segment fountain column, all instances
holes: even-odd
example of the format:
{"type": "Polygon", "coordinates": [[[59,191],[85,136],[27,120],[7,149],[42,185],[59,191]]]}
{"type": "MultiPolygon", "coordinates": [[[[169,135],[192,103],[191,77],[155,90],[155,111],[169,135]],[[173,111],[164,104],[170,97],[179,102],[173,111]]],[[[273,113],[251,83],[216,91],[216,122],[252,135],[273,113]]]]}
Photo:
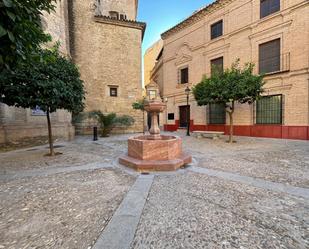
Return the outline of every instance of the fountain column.
{"type": "Polygon", "coordinates": [[[192,157],[182,151],[182,140],[180,137],[168,135],[160,135],[160,130],[158,124],[158,114],[165,110],[166,106],[162,101],[159,92],[159,86],[154,82],[146,87],[148,98],[144,104],[144,108],[151,116],[151,122],[150,135],[141,135],[129,138],[128,141],[128,154],[124,155],[119,158],[119,162],[124,165],[135,169],[142,172],[155,171],[168,171],[175,170],[192,161],[192,157]]]}

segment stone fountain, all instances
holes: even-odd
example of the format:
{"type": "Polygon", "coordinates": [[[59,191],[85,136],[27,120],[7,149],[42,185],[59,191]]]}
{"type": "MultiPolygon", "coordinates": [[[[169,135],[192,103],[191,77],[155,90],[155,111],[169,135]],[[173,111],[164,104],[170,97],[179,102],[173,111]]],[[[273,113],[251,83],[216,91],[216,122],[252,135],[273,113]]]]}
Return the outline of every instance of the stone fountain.
{"type": "Polygon", "coordinates": [[[158,114],[164,111],[166,107],[166,104],[162,102],[161,98],[160,98],[158,85],[154,82],[153,82],[146,87],[148,98],[145,103],[144,108],[151,117],[151,127],[149,131],[150,135],[141,135],[132,137],[128,139],[128,153],[119,158],[119,163],[141,172],[158,171],[172,171],[192,162],[192,157],[182,151],[182,139],[177,136],[161,135],[159,126],[158,125],[158,114]]]}

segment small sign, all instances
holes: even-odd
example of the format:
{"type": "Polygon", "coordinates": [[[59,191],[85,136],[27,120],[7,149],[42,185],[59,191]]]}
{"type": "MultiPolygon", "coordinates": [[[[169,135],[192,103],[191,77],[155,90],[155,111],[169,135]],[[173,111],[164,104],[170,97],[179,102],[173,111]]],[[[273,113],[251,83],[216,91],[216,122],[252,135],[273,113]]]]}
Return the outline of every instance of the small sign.
{"type": "Polygon", "coordinates": [[[31,115],[36,116],[46,116],[46,112],[45,112],[42,110],[41,109],[39,106],[36,106],[35,108],[31,110],[31,115]]]}
{"type": "Polygon", "coordinates": [[[174,120],[174,113],[168,113],[168,120],[174,120]]]}

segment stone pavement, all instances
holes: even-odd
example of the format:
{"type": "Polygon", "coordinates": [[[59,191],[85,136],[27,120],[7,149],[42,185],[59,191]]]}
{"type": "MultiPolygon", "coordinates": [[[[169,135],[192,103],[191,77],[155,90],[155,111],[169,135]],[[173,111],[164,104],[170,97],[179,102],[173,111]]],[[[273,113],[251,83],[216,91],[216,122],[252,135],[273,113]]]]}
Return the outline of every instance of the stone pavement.
{"type": "Polygon", "coordinates": [[[93,142],[89,137],[81,137],[70,143],[60,143],[57,150],[64,153],[57,158],[42,157],[47,150],[45,146],[3,153],[0,154],[0,248],[159,248],[280,248],[309,249],[309,143],[305,141],[294,141],[248,138],[237,138],[238,143],[231,145],[225,143],[225,138],[216,141],[208,139],[197,139],[193,137],[184,137],[184,147],[194,156],[194,164],[177,172],[142,175],[121,166],[117,163],[118,156],[125,152],[127,135],[119,135],[93,142]]]}

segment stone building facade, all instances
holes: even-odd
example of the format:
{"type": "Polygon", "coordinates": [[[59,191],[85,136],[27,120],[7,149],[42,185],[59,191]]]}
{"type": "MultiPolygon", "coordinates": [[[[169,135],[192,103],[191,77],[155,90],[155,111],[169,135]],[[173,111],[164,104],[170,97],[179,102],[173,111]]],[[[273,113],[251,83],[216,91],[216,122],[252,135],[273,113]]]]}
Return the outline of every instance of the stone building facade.
{"type": "Polygon", "coordinates": [[[152,71],[154,68],[158,59],[158,57],[160,54],[163,48],[163,41],[164,40],[160,39],[147,49],[144,55],[144,84],[145,86],[149,84],[151,82],[152,78],[152,71]]]}
{"type": "MultiPolygon", "coordinates": [[[[136,22],[138,1],[134,0],[98,0],[94,1],[76,0],[69,0],[69,6],[70,36],[70,46],[71,56],[80,69],[81,76],[85,83],[86,95],[86,111],[100,110],[104,113],[109,113],[113,112],[119,115],[131,115],[135,120],[135,124],[131,127],[125,130],[125,132],[133,132],[142,131],[142,113],[133,109],[131,104],[142,98],[141,63],[141,47],[146,23],[136,22]]],[[[84,122],[77,126],[79,132],[84,133],[89,133],[92,129],[91,123],[84,122]]]]}
{"type": "MultiPolygon", "coordinates": [[[[36,142],[46,142],[48,133],[46,115],[38,109],[34,110],[20,108],[10,107],[4,104],[0,103],[0,145],[17,144],[26,144],[36,142]]],[[[51,34],[54,41],[46,46],[52,46],[55,41],[60,41],[60,50],[62,54],[69,56],[68,20],[67,3],[65,0],[57,1],[56,10],[50,14],[45,13],[42,19],[42,25],[45,31],[51,34]]],[[[73,138],[75,133],[71,120],[71,114],[63,110],[59,110],[56,112],[51,114],[51,118],[53,133],[54,137],[69,140],[73,138]]]]}
{"type": "MultiPolygon", "coordinates": [[[[218,0],[201,9],[174,27],[162,34],[162,38],[164,42],[164,51],[162,57],[162,63],[161,78],[163,78],[163,98],[167,100],[167,111],[165,115],[165,130],[172,131],[187,126],[186,118],[190,110],[191,130],[211,130],[228,132],[228,120],[222,106],[197,106],[192,94],[190,98],[189,108],[187,107],[185,91],[187,86],[191,87],[200,82],[203,76],[211,74],[212,64],[226,69],[239,57],[241,65],[247,62],[255,63],[255,73],[264,73],[266,82],[264,96],[261,100],[252,105],[244,104],[237,104],[234,115],[235,131],[236,135],[263,137],[298,139],[309,140],[309,2],[302,0],[287,1],[283,0],[218,0]]],[[[155,67],[154,73],[158,72],[155,67]]]]}
{"type": "MultiPolygon", "coordinates": [[[[142,98],[141,65],[141,45],[146,24],[136,21],[138,0],[58,0],[56,4],[56,10],[50,14],[45,13],[42,17],[42,25],[45,31],[51,34],[54,41],[46,46],[51,46],[56,42],[60,41],[60,52],[71,58],[78,66],[87,91],[85,111],[100,110],[105,113],[115,112],[118,116],[124,114],[132,116],[135,120],[135,125],[126,130],[120,132],[131,132],[142,131],[142,112],[132,110],[132,103],[142,98]]],[[[46,141],[47,133],[47,125],[46,116],[38,110],[33,110],[9,107],[0,103],[0,144],[5,144],[42,139],[46,141]]],[[[75,134],[71,114],[62,109],[51,115],[53,132],[53,136],[68,139],[73,138],[75,134]]],[[[83,134],[92,132],[92,123],[84,122],[76,129],[83,134]]]]}

